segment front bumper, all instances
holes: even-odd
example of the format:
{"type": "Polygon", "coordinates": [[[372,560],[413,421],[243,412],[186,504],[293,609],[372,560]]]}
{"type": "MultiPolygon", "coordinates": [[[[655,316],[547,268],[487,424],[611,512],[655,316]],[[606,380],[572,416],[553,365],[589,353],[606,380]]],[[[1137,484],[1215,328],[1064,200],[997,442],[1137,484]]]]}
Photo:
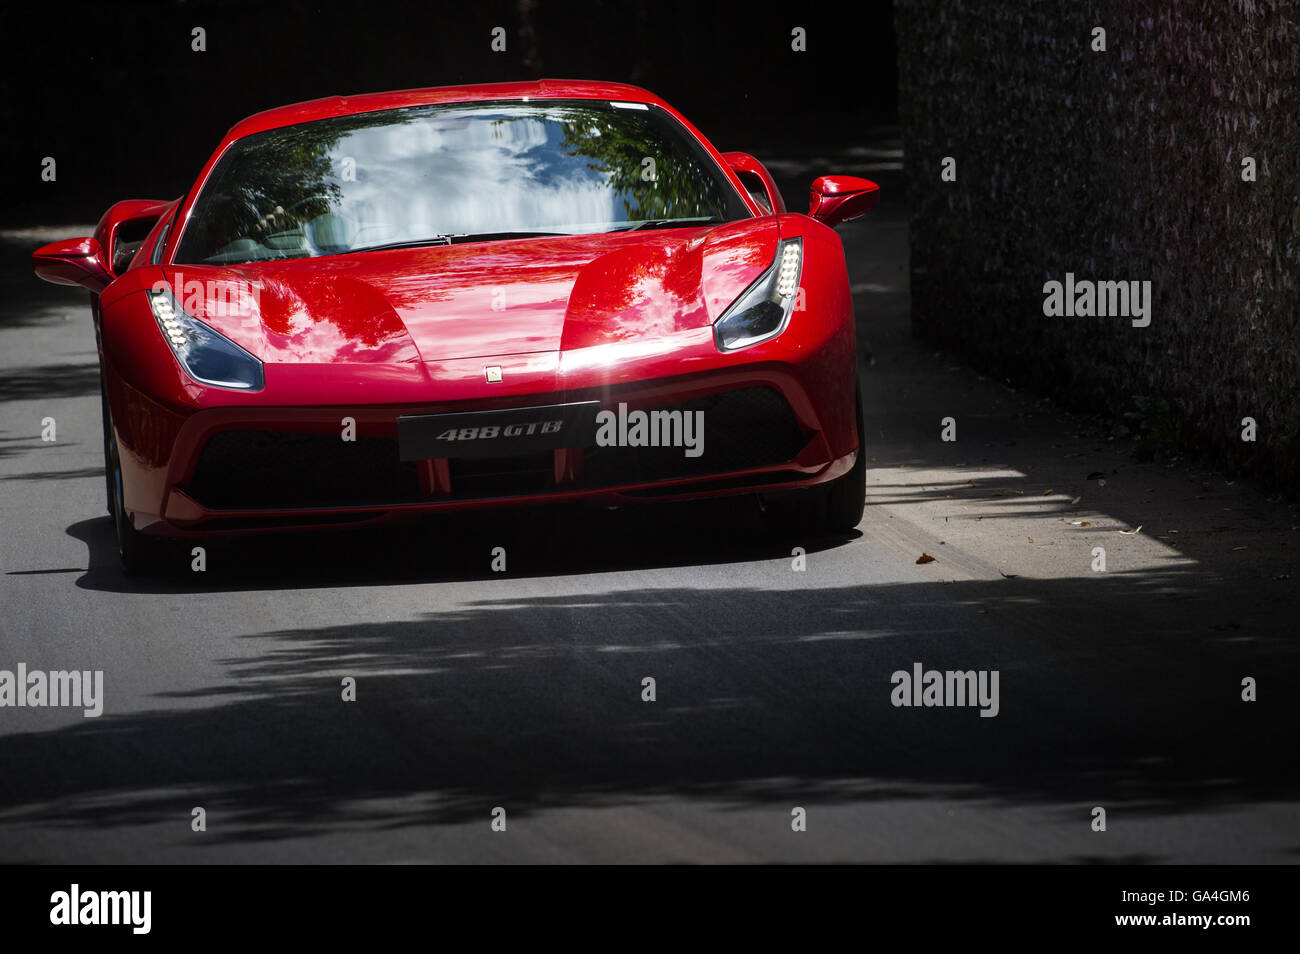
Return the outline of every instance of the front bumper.
{"type": "Polygon", "coordinates": [[[827,391],[824,379],[811,388],[799,366],[775,363],[568,392],[442,404],[268,408],[250,406],[202,409],[178,421],[167,458],[152,476],[140,474],[145,506],[128,507],[136,528],[155,535],[186,536],[385,523],[444,511],[578,501],[600,504],[693,499],[812,486],[847,473],[856,457],[856,438],[845,434],[844,419],[851,416],[852,383],[827,391]],[[694,458],[681,447],[584,446],[492,459],[399,460],[397,419],[402,416],[476,411],[593,400],[612,411],[625,404],[627,411],[664,409],[703,413],[703,451],[694,458]],[[342,428],[350,417],[355,440],[342,440],[342,428]]]}

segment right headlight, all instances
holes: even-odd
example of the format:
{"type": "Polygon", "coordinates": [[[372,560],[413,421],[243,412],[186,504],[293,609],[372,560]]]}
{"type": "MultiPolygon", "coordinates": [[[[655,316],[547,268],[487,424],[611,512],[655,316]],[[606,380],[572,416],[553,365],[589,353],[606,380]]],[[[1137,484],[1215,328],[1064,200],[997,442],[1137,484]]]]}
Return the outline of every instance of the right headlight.
{"type": "Polygon", "coordinates": [[[775,262],[723,314],[714,324],[715,340],[721,351],[734,351],[777,336],[785,329],[796,301],[802,264],[802,238],[790,238],[779,243],[775,262]]]}
{"type": "Polygon", "coordinates": [[[192,379],[206,385],[230,389],[259,390],[264,386],[263,364],[260,360],[210,327],[184,312],[169,290],[150,290],[147,294],[159,327],[181,366],[192,379]]]}

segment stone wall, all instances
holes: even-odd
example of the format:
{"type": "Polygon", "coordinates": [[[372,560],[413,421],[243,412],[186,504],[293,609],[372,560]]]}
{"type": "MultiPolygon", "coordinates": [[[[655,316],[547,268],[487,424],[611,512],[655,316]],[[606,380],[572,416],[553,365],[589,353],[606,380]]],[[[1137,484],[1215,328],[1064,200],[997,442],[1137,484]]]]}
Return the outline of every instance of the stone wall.
{"type": "Polygon", "coordinates": [[[911,217],[913,320],[915,334],[965,355],[986,371],[1055,396],[1075,408],[1134,413],[1156,450],[1192,450],[1293,492],[1300,490],[1300,13],[1300,4],[1225,0],[1089,0],[1078,2],[896,0],[900,99],[911,217]],[[1122,317],[1045,317],[1044,284],[1072,272],[1077,280],[1151,280],[1151,324],[1141,329],[1122,317]],[[1255,443],[1241,440],[1245,416],[1258,422],[1255,443]],[[942,181],[943,157],[956,160],[956,181],[942,181]],[[1255,160],[1255,182],[1242,181],[1245,156],[1255,160]],[[1095,51],[1097,27],[1104,29],[1105,52],[1095,51]]]}

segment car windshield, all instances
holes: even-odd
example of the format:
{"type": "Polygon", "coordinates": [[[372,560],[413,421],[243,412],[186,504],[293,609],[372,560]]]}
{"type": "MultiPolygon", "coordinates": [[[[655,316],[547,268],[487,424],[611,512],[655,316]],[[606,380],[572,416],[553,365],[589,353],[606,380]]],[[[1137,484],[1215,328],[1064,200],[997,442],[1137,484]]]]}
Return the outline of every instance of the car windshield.
{"type": "Polygon", "coordinates": [[[309,122],[250,135],[235,142],[219,160],[194,204],[179,244],[177,263],[229,264],[300,258],[386,248],[541,235],[569,235],[735,221],[751,214],[716,162],[679,122],[658,107],[584,100],[437,105],[372,112],[309,122]]]}

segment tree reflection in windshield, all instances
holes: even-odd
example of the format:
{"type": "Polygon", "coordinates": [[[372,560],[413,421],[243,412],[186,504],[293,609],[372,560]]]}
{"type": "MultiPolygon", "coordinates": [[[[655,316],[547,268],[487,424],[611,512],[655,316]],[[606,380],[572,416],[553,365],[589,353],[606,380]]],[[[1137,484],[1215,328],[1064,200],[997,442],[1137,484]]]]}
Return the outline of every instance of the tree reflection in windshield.
{"type": "Polygon", "coordinates": [[[658,108],[624,110],[601,101],[544,101],[445,105],[388,110],[310,122],[254,134],[236,142],[218,162],[196,202],[178,251],[178,262],[221,264],[309,257],[395,244],[447,241],[446,237],[532,233],[587,234],[661,220],[731,221],[750,214],[729,181],[700,144],[672,117],[658,108]]]}

